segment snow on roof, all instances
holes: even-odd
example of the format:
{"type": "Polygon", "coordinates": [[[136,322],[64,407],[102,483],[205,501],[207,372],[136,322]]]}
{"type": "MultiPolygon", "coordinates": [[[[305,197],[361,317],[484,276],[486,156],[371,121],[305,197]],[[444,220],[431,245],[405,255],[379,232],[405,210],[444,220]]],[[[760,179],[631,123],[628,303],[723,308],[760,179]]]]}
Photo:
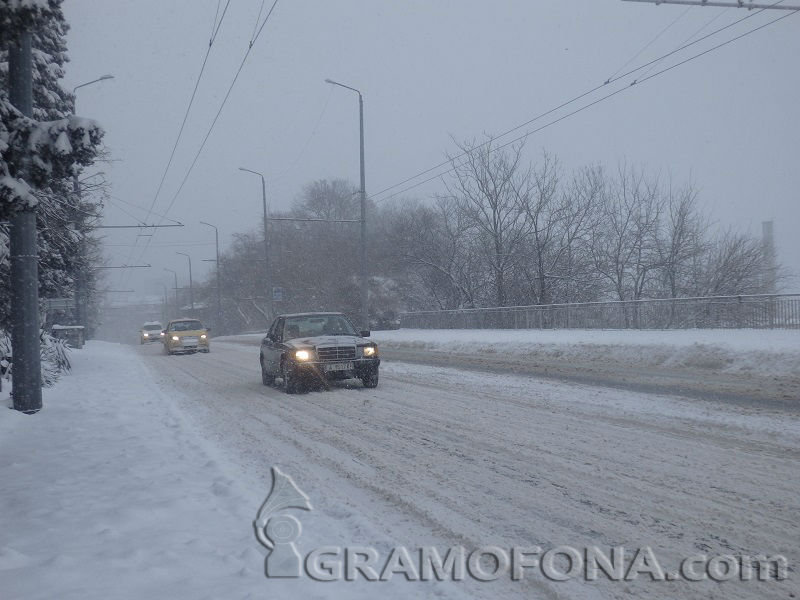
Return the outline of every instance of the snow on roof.
{"type": "Polygon", "coordinates": [[[144,326],[153,325],[157,325],[161,326],[161,322],[159,321],[148,321],[143,324],[144,326]]]}
{"type": "Polygon", "coordinates": [[[74,325],[64,325],[54,324],[51,329],[52,330],[59,330],[80,329],[84,329],[84,326],[74,325]]]}

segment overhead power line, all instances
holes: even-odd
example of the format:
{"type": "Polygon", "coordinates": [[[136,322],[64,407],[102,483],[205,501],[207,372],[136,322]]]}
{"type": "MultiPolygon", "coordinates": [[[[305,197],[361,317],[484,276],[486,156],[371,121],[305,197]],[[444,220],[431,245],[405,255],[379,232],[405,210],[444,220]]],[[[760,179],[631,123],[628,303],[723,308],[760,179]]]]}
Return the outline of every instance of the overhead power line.
{"type": "MultiPolygon", "coordinates": [[[[717,50],[780,21],[797,13],[800,9],[795,10],[754,28],[672,65],[640,79],[633,80],[628,86],[622,87],[583,106],[551,121],[535,129],[529,131],[501,145],[492,148],[490,152],[495,152],[569,118],[634,87],[717,50]]],[[[431,172],[446,165],[451,165],[471,152],[496,141],[500,138],[564,107],[602,88],[604,84],[536,117],[524,124],[506,132],[502,135],[482,143],[473,148],[401,182],[383,190],[376,195],[398,187],[404,183],[412,181],[420,176],[431,172]]],[[[376,201],[383,202],[453,172],[458,167],[452,166],[447,169],[423,180],[413,184],[376,201]]],[[[655,61],[650,62],[635,69],[627,74],[636,72],[655,61]]],[[[692,45],[712,35],[712,33],[686,46],[692,45]]],[[[740,20],[721,29],[725,29],[745,19],[740,20]]],[[[668,54],[674,54],[677,50],[668,54]]]]}
{"type": "MultiPolygon", "coordinates": [[[[250,40],[246,51],[238,67],[214,118],[211,123],[197,151],[178,188],[164,212],[165,216],[169,212],[179,196],[184,186],[188,180],[223,110],[242,71],[255,43],[260,36],[266,24],[269,20],[279,0],[274,0],[269,10],[254,35],[250,40]]],[[[146,243],[139,258],[143,257],[150,244],[146,243]]]]}
{"type": "MultiPolygon", "coordinates": [[[[153,214],[155,206],[174,158],[177,148],[182,137],[189,114],[195,100],[199,86],[205,70],[212,47],[224,20],[230,1],[231,0],[227,0],[221,16],[218,21],[219,11],[219,2],[218,2],[211,33],[208,44],[202,63],[201,68],[188,103],[177,135],[170,153],[170,155],[162,174],[159,184],[148,209],[145,221],[153,214]]],[[[131,250],[128,262],[132,259],[135,249],[135,245],[131,250]]],[[[167,217],[162,217],[162,222],[167,217]]]]}
{"type": "Polygon", "coordinates": [[[637,59],[644,52],[659,39],[691,10],[691,7],[688,7],[647,43],[616,71],[609,77],[609,81],[615,77],[637,59]]]}
{"type": "MultiPolygon", "coordinates": [[[[214,25],[207,49],[202,63],[201,68],[187,106],[177,135],[157,189],[149,208],[147,217],[148,219],[155,205],[164,183],[167,174],[171,166],[192,106],[197,94],[198,89],[214,42],[221,26],[231,0],[227,0],[226,4],[223,10],[222,15],[217,24],[217,15],[215,15],[214,25]]],[[[219,4],[217,10],[219,9],[219,4]]]]}

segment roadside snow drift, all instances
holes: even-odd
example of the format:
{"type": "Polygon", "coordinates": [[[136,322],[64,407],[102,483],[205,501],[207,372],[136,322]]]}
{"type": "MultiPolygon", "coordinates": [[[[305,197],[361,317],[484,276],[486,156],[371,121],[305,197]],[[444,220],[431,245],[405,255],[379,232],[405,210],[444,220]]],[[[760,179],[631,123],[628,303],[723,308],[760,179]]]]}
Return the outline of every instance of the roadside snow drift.
{"type": "Polygon", "coordinates": [[[552,361],[616,363],[640,367],[689,368],[742,374],[751,373],[779,376],[796,374],[800,363],[800,330],[426,330],[404,329],[393,331],[375,331],[371,336],[385,347],[482,355],[506,355],[518,360],[527,358],[552,361]]]}

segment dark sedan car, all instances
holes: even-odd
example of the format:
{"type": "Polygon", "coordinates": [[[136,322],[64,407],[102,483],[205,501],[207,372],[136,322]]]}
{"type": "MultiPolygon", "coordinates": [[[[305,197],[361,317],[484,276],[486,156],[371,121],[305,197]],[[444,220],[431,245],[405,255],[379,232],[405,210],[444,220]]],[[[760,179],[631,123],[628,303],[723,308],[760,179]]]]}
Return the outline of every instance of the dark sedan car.
{"type": "Polygon", "coordinates": [[[263,385],[269,385],[280,379],[287,394],[302,392],[312,387],[327,387],[328,381],[360,378],[366,388],[374,388],[378,385],[380,361],[376,344],[367,339],[369,331],[358,332],[346,316],[340,313],[304,313],[280,315],[275,318],[260,347],[260,362],[263,385]]]}

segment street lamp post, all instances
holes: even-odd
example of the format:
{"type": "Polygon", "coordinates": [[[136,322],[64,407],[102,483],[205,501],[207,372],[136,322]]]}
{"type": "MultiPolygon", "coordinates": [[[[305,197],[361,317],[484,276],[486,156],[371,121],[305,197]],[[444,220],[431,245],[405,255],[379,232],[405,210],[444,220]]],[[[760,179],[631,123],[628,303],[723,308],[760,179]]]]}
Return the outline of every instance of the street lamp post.
{"type": "Polygon", "coordinates": [[[176,313],[179,312],[178,282],[177,277],[177,272],[171,269],[164,268],[164,270],[172,273],[174,277],[175,302],[175,307],[176,313]]]}
{"type": "MultiPolygon", "coordinates": [[[[78,324],[87,328],[86,299],[86,264],[79,264],[77,274],[75,300],[78,324]]],[[[79,244],[79,255],[82,260],[86,255],[86,241],[85,237],[82,233],[83,223],[83,214],[80,207],[81,199],[81,192],[80,183],[76,172],[73,176],[73,191],[76,201],[76,214],[75,221],[80,230],[81,236],[79,244]]],[[[77,114],[77,89],[102,81],[115,78],[113,75],[107,74],[88,82],[78,85],[73,88],[73,114],[77,114]]]]}
{"type": "Polygon", "coordinates": [[[261,178],[262,186],[263,222],[264,268],[264,277],[265,295],[267,306],[268,319],[273,313],[269,261],[268,240],[268,222],[265,179],[262,173],[239,166],[239,170],[251,173],[257,175],[261,178]]]}
{"type": "Polygon", "coordinates": [[[192,270],[191,257],[189,254],[181,252],[176,252],[176,253],[187,257],[188,261],[189,273],[189,281],[190,303],[190,307],[193,317],[194,315],[194,306],[193,289],[192,270]]]}
{"type": "Polygon", "coordinates": [[[360,308],[362,328],[369,329],[368,297],[367,260],[366,246],[367,242],[367,214],[365,183],[364,129],[363,106],[363,95],[359,90],[330,79],[325,79],[326,83],[344,88],[357,93],[359,100],[359,121],[360,143],[360,197],[361,213],[360,220],[361,224],[360,245],[360,308]]]}
{"type": "Polygon", "coordinates": [[[223,322],[222,299],[221,290],[220,269],[221,267],[219,251],[219,241],[218,228],[208,222],[200,221],[200,223],[213,228],[215,232],[216,262],[216,276],[217,298],[217,326],[221,333],[223,329],[223,322]]]}

